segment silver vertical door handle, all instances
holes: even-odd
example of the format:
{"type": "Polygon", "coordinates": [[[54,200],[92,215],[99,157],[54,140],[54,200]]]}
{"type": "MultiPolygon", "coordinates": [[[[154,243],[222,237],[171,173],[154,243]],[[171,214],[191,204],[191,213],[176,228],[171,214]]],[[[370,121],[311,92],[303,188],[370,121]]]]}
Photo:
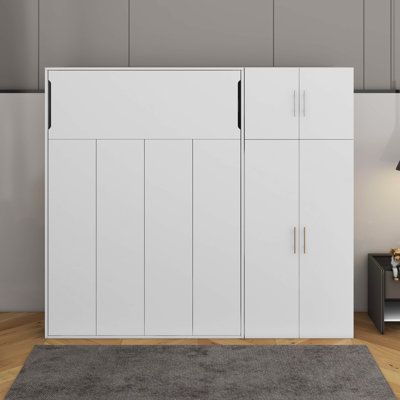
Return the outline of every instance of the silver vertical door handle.
{"type": "Polygon", "coordinates": [[[304,235],[303,242],[303,253],[306,254],[306,227],[304,227],[303,230],[303,237],[304,235]]]}
{"type": "Polygon", "coordinates": [[[293,116],[296,117],[296,90],[294,90],[293,93],[293,116]]]}
{"type": "Polygon", "coordinates": [[[306,115],[306,92],[307,91],[303,90],[303,117],[307,116],[306,115]]]}
{"type": "Polygon", "coordinates": [[[296,254],[296,249],[297,251],[296,246],[297,236],[296,231],[296,227],[294,227],[293,230],[293,240],[294,240],[293,242],[294,254],[296,254]]]}

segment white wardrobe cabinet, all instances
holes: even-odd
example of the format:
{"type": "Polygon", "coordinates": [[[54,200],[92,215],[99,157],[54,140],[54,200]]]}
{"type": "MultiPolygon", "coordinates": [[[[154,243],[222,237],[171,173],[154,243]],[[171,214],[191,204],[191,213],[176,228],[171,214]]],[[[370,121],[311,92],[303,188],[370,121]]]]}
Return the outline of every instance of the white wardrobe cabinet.
{"type": "Polygon", "coordinates": [[[52,68],[46,70],[46,267],[46,337],[265,337],[269,338],[320,337],[353,337],[353,101],[352,70],[347,68],[215,68],[108,69],[52,68]]]}
{"type": "Polygon", "coordinates": [[[245,68],[245,93],[246,139],[353,139],[353,68],[245,68]]]}
{"type": "Polygon", "coordinates": [[[245,337],[322,337],[353,337],[353,141],[349,140],[254,140],[246,142],[245,253],[245,306],[245,337]]]}

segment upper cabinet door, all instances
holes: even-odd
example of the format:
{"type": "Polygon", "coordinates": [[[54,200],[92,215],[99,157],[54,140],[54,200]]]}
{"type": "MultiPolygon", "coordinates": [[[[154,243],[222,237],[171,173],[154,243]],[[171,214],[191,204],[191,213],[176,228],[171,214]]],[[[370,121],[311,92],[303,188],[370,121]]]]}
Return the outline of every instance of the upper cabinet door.
{"type": "Polygon", "coordinates": [[[48,70],[48,78],[51,83],[51,127],[49,131],[49,138],[97,138],[120,139],[125,138],[142,139],[213,139],[217,138],[240,139],[240,130],[238,126],[238,83],[241,78],[241,70],[235,70],[48,70]]]}
{"type": "Polygon", "coordinates": [[[299,95],[299,68],[246,68],[245,73],[245,135],[246,139],[298,139],[299,95]]]}
{"type": "Polygon", "coordinates": [[[354,135],[353,130],[353,68],[300,68],[300,139],[353,139],[354,135]]]}

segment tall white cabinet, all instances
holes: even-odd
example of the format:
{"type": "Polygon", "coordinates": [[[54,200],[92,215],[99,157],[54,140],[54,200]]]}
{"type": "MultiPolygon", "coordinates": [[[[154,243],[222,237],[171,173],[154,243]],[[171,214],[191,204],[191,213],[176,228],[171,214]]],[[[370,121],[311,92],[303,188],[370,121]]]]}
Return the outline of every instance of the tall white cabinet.
{"type": "Polygon", "coordinates": [[[46,181],[46,337],[351,337],[353,306],[353,104],[352,70],[343,68],[273,68],[111,69],[52,68],[46,70],[46,181]]]}
{"type": "Polygon", "coordinates": [[[248,68],[245,73],[246,135],[245,150],[245,336],[250,337],[281,337],[288,338],[303,337],[353,337],[353,88],[353,73],[352,69],[308,68],[288,68],[283,70],[271,68],[248,68]],[[274,79],[290,78],[290,84],[274,84],[270,92],[268,83],[274,79]],[[277,114],[270,105],[277,96],[281,111],[277,114]]]}
{"type": "Polygon", "coordinates": [[[241,132],[238,111],[242,69],[153,69],[98,70],[84,69],[48,69],[48,101],[46,139],[48,159],[47,168],[47,313],[46,336],[51,337],[236,336],[242,335],[241,312],[242,297],[241,288],[241,132]]]}

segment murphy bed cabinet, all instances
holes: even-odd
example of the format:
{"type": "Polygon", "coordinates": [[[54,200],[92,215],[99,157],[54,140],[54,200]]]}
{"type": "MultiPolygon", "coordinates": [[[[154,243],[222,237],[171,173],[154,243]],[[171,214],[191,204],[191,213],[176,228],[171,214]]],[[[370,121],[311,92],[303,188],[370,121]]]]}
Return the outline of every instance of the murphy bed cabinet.
{"type": "Polygon", "coordinates": [[[353,70],[345,68],[130,68],[122,69],[49,68],[46,74],[46,337],[352,337],[353,329],[353,70]]]}

